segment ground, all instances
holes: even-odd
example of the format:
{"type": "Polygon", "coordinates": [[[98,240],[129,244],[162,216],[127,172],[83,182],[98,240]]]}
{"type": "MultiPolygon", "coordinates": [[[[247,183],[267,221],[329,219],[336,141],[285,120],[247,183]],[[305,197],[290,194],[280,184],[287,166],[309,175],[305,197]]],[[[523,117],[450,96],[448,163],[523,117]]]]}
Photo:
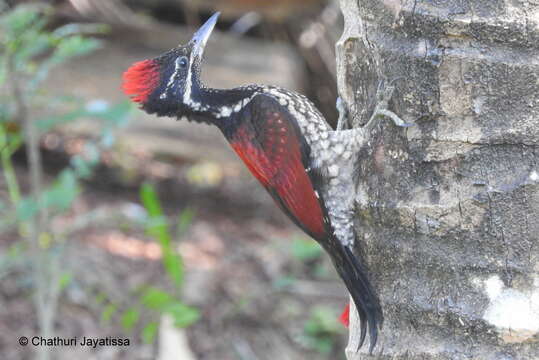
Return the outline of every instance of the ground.
{"type": "MultiPolygon", "coordinates": [[[[320,307],[335,320],[347,300],[346,293],[325,256],[303,261],[293,254],[293,244],[301,239],[308,241],[280,212],[263,190],[243,172],[226,175],[216,184],[194,185],[185,181],[193,171],[193,164],[176,165],[172,176],[145,174],[167,166],[162,161],[148,159],[139,162],[138,179],[123,186],[118,170],[103,166],[95,178],[87,182],[68,219],[87,212],[99,210],[106,219],[91,223],[66,240],[63,264],[73,279],[61,298],[56,327],[59,336],[98,337],[108,336],[129,337],[132,344],[126,348],[103,347],[96,350],[83,348],[61,348],[55,359],[151,359],[156,357],[157,346],[143,344],[138,335],[126,333],[113,315],[111,322],[103,321],[104,304],[98,304],[95,297],[105,293],[108,301],[127,307],[134,304],[133,291],[142,284],[165,287],[170,286],[162,268],[159,247],[133,219],[143,211],[138,196],[139,183],[148,179],[157,185],[166,212],[172,221],[186,208],[195,209],[194,219],[188,230],[178,241],[178,249],[184,258],[187,274],[182,298],[190,304],[200,308],[202,319],[187,330],[190,346],[198,359],[269,359],[278,358],[301,359],[307,354],[313,358],[326,358],[326,354],[313,350],[312,338],[306,337],[305,326],[320,307]],[[119,216],[128,220],[116,221],[119,216]]],[[[0,288],[0,347],[4,360],[30,359],[31,347],[21,347],[17,341],[19,336],[36,333],[28,278],[22,275],[25,264],[16,271],[4,276],[0,288]]],[[[338,358],[345,344],[346,330],[338,326],[336,331],[321,335],[323,341],[331,341],[332,358],[338,358]]],[[[62,153],[45,151],[45,163],[48,169],[62,168],[62,153]]],[[[2,254],[15,243],[17,236],[13,233],[0,244],[2,254]]],[[[21,156],[17,157],[18,178],[25,179],[27,175],[21,156]]]]}

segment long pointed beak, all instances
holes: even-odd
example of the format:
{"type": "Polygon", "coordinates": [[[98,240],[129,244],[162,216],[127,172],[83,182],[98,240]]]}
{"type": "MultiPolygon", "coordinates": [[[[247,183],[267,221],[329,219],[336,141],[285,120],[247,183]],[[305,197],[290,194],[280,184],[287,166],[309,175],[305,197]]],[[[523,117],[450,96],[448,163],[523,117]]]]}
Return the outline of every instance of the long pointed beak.
{"type": "Polygon", "coordinates": [[[193,36],[191,40],[194,46],[193,50],[193,54],[195,57],[202,58],[205,46],[217,22],[220,12],[217,12],[208,19],[198,30],[193,36]]]}

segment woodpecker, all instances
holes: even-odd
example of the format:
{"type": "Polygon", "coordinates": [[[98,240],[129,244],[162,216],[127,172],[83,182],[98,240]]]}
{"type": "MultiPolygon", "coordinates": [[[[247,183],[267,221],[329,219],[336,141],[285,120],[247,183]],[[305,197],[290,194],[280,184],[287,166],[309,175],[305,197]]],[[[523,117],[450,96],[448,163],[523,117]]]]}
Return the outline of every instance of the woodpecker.
{"type": "Polygon", "coordinates": [[[355,190],[354,178],[359,150],[367,144],[367,139],[377,117],[387,116],[400,126],[408,126],[399,117],[386,108],[393,88],[385,90],[369,122],[364,127],[342,130],[346,113],[343,102],[338,101],[340,116],[337,131],[333,130],[323,116],[305,96],[276,86],[251,85],[230,89],[212,89],[202,84],[200,75],[204,49],[220,13],[216,13],[198,30],[187,44],[179,46],[155,58],[134,63],[123,75],[123,91],[146,112],[158,116],[182,118],[215,125],[221,130],[233,149],[282,210],[301,229],[320,244],[329,255],[337,271],[350,293],[361,320],[360,348],[364,343],[368,329],[371,353],[377,341],[378,330],[384,320],[379,300],[369,280],[365,266],[353,250],[356,234],[353,226],[355,190]]]}

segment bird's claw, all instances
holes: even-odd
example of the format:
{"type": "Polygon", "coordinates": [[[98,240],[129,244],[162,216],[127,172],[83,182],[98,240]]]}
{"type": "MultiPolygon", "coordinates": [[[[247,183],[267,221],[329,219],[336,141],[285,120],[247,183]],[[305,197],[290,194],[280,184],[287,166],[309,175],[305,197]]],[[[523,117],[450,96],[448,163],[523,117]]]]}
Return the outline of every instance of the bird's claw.
{"type": "Polygon", "coordinates": [[[387,117],[391,119],[394,123],[396,125],[400,127],[409,127],[414,125],[414,124],[406,122],[393,112],[388,109],[389,102],[393,95],[395,89],[394,82],[402,77],[391,80],[388,85],[384,87],[383,85],[383,81],[380,82],[377,92],[376,96],[378,101],[372,115],[367,124],[366,127],[372,127],[377,117],[387,117]]]}

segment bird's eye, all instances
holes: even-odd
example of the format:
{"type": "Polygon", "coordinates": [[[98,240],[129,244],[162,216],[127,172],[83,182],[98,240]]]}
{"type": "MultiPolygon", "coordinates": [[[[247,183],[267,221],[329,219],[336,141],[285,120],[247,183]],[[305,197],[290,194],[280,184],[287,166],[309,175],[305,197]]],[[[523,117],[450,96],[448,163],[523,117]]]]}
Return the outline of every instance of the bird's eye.
{"type": "Polygon", "coordinates": [[[178,65],[182,68],[184,68],[188,65],[188,61],[187,57],[183,56],[176,61],[178,61],[178,65]]]}

